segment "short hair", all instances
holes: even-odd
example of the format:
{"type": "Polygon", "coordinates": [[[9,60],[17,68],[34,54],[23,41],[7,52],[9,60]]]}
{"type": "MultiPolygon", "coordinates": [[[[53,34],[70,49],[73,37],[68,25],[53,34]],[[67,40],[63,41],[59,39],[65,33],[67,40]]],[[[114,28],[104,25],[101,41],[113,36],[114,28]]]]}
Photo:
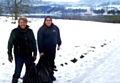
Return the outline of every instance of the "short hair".
{"type": "Polygon", "coordinates": [[[20,17],[18,21],[19,24],[21,19],[22,20],[26,22],[27,24],[28,21],[26,17],[20,17]]]}

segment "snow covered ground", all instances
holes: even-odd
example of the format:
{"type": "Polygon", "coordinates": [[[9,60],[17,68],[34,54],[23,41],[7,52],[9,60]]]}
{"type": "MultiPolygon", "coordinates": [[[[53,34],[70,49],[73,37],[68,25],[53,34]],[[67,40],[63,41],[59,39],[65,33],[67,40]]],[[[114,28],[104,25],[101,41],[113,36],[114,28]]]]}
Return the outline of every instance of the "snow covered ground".
{"type": "MultiPolygon", "coordinates": [[[[56,52],[56,63],[58,71],[54,73],[57,79],[54,83],[120,83],[119,74],[120,76],[120,69],[119,71],[120,61],[120,24],[104,23],[86,21],[66,20],[54,19],[53,21],[60,29],[61,34],[62,42],[61,50],[56,52]],[[75,63],[71,62],[74,58],[77,60],[75,63]],[[79,57],[84,56],[84,59],[79,57]]],[[[17,27],[17,24],[11,24],[11,18],[1,17],[0,18],[0,40],[1,38],[0,44],[1,48],[0,49],[0,83],[11,83],[12,75],[14,71],[14,60],[13,63],[9,63],[7,59],[7,44],[10,33],[13,28],[17,27]]],[[[33,30],[36,38],[38,29],[43,23],[43,19],[35,18],[29,18],[29,21],[32,21],[28,23],[33,30]]],[[[25,75],[24,74],[25,67],[24,66],[21,76],[25,75]]],[[[19,83],[22,83],[22,80],[19,80],[19,83]]],[[[39,58],[39,54],[37,59],[36,64],[39,58]]]]}

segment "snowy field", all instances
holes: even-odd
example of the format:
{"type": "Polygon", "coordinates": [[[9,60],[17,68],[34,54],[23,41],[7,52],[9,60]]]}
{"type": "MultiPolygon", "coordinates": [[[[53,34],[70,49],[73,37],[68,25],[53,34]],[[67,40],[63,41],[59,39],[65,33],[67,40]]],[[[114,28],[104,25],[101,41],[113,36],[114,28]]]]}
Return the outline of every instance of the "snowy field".
{"type": "MultiPolygon", "coordinates": [[[[62,42],[61,50],[56,52],[56,63],[58,71],[54,73],[57,79],[54,83],[120,83],[120,56],[120,24],[104,23],[85,21],[67,20],[53,19],[53,21],[60,29],[61,34],[62,42]],[[76,62],[74,63],[70,61],[74,59],[75,57],[76,62]],[[85,58],[80,58],[83,56],[85,58]]],[[[11,83],[12,76],[14,72],[14,61],[11,63],[8,62],[7,48],[7,44],[10,33],[12,29],[17,27],[17,24],[11,24],[11,18],[1,17],[0,18],[0,48],[0,83],[11,83]]],[[[43,23],[43,19],[32,18],[28,18],[30,22],[28,24],[33,30],[36,38],[37,34],[37,31],[39,28],[43,23]]],[[[24,66],[21,76],[21,78],[24,74],[25,67],[24,66]]],[[[39,58],[39,54],[36,61],[37,64],[39,58]]],[[[19,80],[19,83],[22,83],[22,80],[19,80]]]]}

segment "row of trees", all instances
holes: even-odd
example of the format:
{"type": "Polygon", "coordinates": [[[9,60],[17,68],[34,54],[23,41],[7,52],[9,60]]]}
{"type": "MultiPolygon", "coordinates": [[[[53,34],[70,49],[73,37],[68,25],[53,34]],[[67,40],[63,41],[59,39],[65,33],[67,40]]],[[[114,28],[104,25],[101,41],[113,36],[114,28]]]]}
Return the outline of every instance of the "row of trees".
{"type": "Polygon", "coordinates": [[[104,12],[105,14],[105,10],[101,9],[102,10],[94,10],[92,11],[96,14],[101,14],[101,16],[104,12]]]}
{"type": "Polygon", "coordinates": [[[114,11],[116,10],[111,10],[106,13],[110,14],[114,14],[112,15],[119,14],[120,14],[120,10],[114,11]]]}
{"type": "MultiPolygon", "coordinates": [[[[107,11],[107,14],[113,14],[111,15],[120,14],[120,10],[111,10],[107,11]]],[[[103,15],[105,12],[105,10],[103,9],[99,10],[93,10],[94,13],[97,14],[103,15]]]]}

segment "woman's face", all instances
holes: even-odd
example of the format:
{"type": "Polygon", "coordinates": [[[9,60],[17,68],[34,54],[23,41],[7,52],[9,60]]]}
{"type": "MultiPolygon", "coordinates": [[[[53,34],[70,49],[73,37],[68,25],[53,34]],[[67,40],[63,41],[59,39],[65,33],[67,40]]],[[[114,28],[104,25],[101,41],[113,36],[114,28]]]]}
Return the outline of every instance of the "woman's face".
{"type": "Polygon", "coordinates": [[[50,18],[46,18],[45,23],[48,27],[51,26],[52,22],[52,19],[50,18]]]}
{"type": "Polygon", "coordinates": [[[19,24],[22,29],[25,29],[27,24],[24,20],[20,20],[19,24]]]}

